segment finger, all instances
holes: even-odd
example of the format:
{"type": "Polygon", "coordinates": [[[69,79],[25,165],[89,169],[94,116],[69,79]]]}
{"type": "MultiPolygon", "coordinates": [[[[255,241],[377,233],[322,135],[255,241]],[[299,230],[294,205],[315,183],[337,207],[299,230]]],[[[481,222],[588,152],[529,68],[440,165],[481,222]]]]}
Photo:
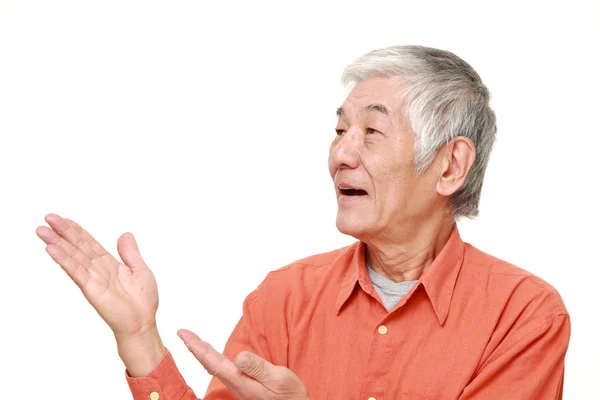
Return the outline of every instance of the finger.
{"type": "Polygon", "coordinates": [[[55,232],[62,237],[79,251],[92,260],[98,256],[92,248],[91,243],[70,223],[61,217],[55,214],[48,214],[45,218],[46,222],[50,225],[55,232]]]}
{"type": "Polygon", "coordinates": [[[237,367],[226,357],[217,351],[208,343],[201,340],[197,335],[190,331],[186,330],[181,330],[177,333],[192,353],[204,367],[208,373],[214,376],[221,375],[240,375],[237,367]]]}
{"type": "Polygon", "coordinates": [[[243,351],[236,356],[235,365],[243,372],[247,375],[264,384],[269,383],[276,377],[279,375],[276,370],[276,367],[272,364],[253,353],[247,351],[243,351]]]}
{"type": "Polygon", "coordinates": [[[103,255],[109,254],[107,250],[89,233],[85,230],[76,222],[67,218],[63,219],[73,226],[76,231],[87,240],[91,247],[94,252],[100,257],[105,256],[103,255]]]}
{"type": "Polygon", "coordinates": [[[241,372],[235,364],[226,357],[218,352],[209,344],[201,340],[197,335],[190,331],[186,330],[181,330],[177,333],[195,357],[203,366],[209,374],[218,378],[231,390],[235,392],[242,392],[247,394],[251,391],[257,392],[261,389],[261,385],[241,372]]]}
{"type": "Polygon", "coordinates": [[[72,245],[50,228],[45,226],[41,226],[36,229],[36,233],[46,244],[51,245],[55,245],[61,249],[65,253],[70,257],[87,269],[92,266],[92,262],[89,257],[84,254],[79,250],[72,245]]]}
{"type": "Polygon", "coordinates": [[[136,240],[132,233],[126,232],[120,236],[117,242],[117,249],[120,256],[123,262],[133,270],[140,269],[147,269],[148,267],[144,261],[140,253],[136,240]]]}
{"type": "Polygon", "coordinates": [[[77,262],[74,258],[69,256],[65,251],[55,244],[49,244],[46,248],[46,250],[56,263],[60,265],[70,278],[81,288],[82,288],[86,285],[90,278],[89,272],[87,270],[83,265],[77,262]]]}

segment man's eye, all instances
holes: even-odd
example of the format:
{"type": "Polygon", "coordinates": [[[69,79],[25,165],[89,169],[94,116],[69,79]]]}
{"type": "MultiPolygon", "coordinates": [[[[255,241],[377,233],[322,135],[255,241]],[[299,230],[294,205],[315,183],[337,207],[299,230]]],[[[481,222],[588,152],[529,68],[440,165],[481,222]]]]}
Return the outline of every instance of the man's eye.
{"type": "Polygon", "coordinates": [[[371,134],[378,133],[378,131],[372,128],[367,128],[366,131],[367,134],[371,134]]]}
{"type": "Polygon", "coordinates": [[[341,129],[336,129],[336,134],[339,136],[343,135],[345,132],[345,130],[341,129]]]}

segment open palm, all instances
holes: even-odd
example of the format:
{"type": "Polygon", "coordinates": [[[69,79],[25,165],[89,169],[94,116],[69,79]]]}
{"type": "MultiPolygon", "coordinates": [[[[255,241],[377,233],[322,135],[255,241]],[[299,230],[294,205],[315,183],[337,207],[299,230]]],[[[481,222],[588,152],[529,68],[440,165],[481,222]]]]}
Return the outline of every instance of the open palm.
{"type": "Polygon", "coordinates": [[[158,292],[155,277],[142,259],[134,237],[129,233],[125,233],[118,239],[117,248],[123,264],[106,251],[93,237],[74,221],[49,213],[45,219],[51,227],[41,226],[37,228],[36,233],[47,245],[46,250],[53,259],[79,287],[86,298],[117,336],[132,336],[142,333],[150,327],[154,326],[156,313],[158,306],[158,292]]]}

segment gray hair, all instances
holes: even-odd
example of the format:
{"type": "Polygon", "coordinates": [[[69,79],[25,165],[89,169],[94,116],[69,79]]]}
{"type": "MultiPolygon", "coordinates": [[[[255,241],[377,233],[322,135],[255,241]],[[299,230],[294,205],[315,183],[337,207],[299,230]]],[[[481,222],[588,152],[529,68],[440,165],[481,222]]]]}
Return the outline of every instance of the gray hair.
{"type": "Polygon", "coordinates": [[[451,196],[450,203],[455,220],[462,216],[472,218],[479,214],[479,204],[485,171],[496,136],[496,116],[489,104],[490,93],[475,70],[463,60],[451,52],[419,46],[395,46],[373,51],[357,59],[344,70],[342,83],[347,86],[376,77],[398,77],[402,83],[402,97],[403,111],[409,119],[411,126],[417,137],[415,148],[415,165],[416,173],[423,173],[429,168],[438,149],[457,136],[465,136],[474,143],[476,150],[476,159],[463,186],[451,196]]]}

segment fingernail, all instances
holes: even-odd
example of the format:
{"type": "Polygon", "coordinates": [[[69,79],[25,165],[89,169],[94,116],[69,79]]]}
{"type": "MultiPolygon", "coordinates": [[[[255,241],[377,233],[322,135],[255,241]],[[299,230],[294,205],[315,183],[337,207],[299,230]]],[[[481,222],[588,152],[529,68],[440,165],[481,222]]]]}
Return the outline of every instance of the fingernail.
{"type": "Polygon", "coordinates": [[[238,365],[240,368],[244,368],[248,366],[250,362],[250,358],[247,356],[243,356],[239,359],[238,364],[238,365]]]}

